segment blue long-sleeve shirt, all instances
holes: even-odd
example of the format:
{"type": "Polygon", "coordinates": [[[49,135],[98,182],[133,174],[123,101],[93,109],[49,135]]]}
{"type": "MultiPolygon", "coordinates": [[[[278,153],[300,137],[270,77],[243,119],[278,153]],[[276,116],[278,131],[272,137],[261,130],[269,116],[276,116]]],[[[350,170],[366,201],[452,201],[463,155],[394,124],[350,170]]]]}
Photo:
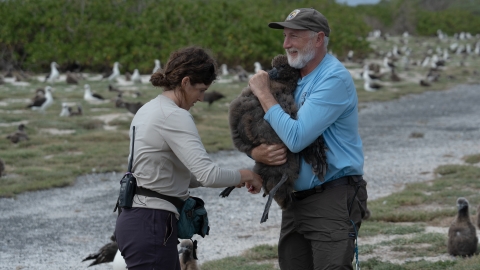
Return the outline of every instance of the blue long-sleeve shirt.
{"type": "MultiPolygon", "coordinates": [[[[278,104],[269,108],[264,117],[270,124],[290,151],[297,153],[309,145],[318,137],[323,134],[326,145],[328,149],[326,152],[328,168],[325,178],[325,182],[348,175],[363,175],[363,169],[364,159],[361,139],[358,132],[358,100],[353,80],[348,70],[333,55],[327,54],[319,65],[310,73],[299,80],[294,94],[296,103],[299,108],[297,119],[292,119],[278,104]]],[[[309,166],[302,157],[299,176],[293,188],[297,191],[309,189],[321,184],[320,180],[313,173],[310,164],[309,166]]]]}

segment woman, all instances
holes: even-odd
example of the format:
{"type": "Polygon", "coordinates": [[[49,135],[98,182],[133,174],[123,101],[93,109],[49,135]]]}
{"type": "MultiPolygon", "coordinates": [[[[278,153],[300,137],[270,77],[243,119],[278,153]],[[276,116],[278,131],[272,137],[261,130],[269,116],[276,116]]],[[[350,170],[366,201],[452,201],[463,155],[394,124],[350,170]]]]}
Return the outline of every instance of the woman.
{"type": "MultiPolygon", "coordinates": [[[[260,176],[249,170],[231,170],[219,168],[209,157],[205,150],[189,110],[195,102],[203,100],[205,92],[216,78],[216,62],[204,49],[197,47],[188,47],[172,53],[164,69],[158,71],[152,75],[150,81],[155,86],[163,87],[164,92],[141,107],[130,124],[135,127],[135,139],[133,155],[133,174],[136,178],[138,186],[169,196],[187,199],[189,195],[188,187],[211,187],[246,186],[249,192],[255,194],[261,190],[262,182],[260,176]]],[[[168,201],[153,197],[149,197],[136,194],[132,209],[124,209],[117,220],[115,233],[119,248],[127,264],[128,269],[180,269],[177,248],[177,225],[178,213],[176,207],[168,201]]]]}

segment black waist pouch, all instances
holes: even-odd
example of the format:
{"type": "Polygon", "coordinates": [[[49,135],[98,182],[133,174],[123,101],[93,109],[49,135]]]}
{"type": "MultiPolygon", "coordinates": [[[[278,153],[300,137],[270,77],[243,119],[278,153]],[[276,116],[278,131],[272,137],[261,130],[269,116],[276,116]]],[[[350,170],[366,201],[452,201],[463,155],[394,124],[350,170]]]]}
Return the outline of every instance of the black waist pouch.
{"type": "Polygon", "coordinates": [[[118,207],[124,208],[128,209],[132,207],[133,202],[133,198],[135,194],[137,185],[136,179],[131,172],[127,172],[120,181],[120,190],[118,200],[118,207]]]}

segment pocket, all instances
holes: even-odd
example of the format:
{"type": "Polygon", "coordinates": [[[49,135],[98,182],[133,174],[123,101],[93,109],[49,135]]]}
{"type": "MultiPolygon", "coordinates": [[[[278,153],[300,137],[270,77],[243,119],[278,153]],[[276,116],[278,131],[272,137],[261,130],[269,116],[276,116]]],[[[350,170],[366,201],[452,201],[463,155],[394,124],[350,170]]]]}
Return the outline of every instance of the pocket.
{"type": "Polygon", "coordinates": [[[163,245],[166,246],[168,241],[173,234],[174,230],[174,224],[176,224],[176,222],[174,222],[174,215],[170,213],[169,213],[165,222],[165,234],[164,238],[163,245]]]}

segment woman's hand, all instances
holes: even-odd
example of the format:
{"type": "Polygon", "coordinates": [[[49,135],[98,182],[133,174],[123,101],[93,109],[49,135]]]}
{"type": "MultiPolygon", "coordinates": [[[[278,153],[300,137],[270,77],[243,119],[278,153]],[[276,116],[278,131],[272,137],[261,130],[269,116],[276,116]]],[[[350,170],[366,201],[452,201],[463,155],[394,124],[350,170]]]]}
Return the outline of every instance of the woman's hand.
{"type": "Polygon", "coordinates": [[[241,181],[239,185],[237,187],[240,185],[246,187],[250,193],[255,194],[259,193],[261,190],[263,181],[259,175],[250,170],[243,169],[239,171],[241,175],[241,181]]]}
{"type": "Polygon", "coordinates": [[[273,166],[277,166],[286,163],[287,159],[286,155],[287,153],[287,149],[285,145],[281,144],[272,144],[270,145],[266,144],[262,144],[252,149],[251,153],[251,157],[256,161],[268,165],[273,166]]]}

